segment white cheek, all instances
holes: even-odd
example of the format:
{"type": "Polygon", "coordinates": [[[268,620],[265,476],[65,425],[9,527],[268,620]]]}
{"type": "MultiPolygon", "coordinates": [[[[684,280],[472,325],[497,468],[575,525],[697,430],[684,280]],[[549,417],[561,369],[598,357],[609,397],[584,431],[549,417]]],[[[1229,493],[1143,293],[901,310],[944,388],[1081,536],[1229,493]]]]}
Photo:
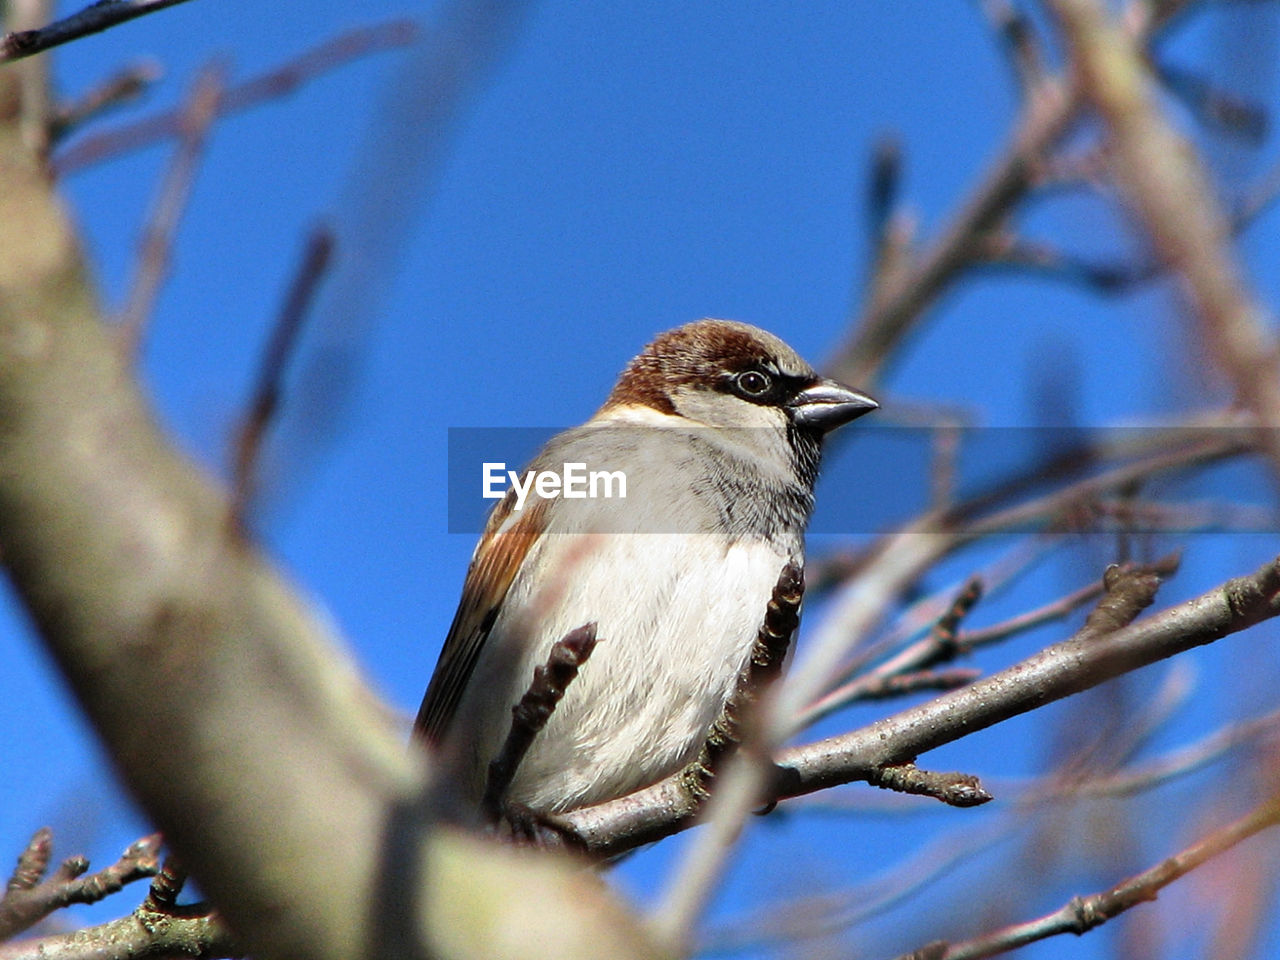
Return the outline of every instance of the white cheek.
{"type": "Polygon", "coordinates": [[[752,403],[732,395],[703,389],[685,389],[677,390],[671,398],[678,412],[688,419],[704,425],[736,428],[781,430],[785,425],[785,415],[775,407],[752,403]]]}

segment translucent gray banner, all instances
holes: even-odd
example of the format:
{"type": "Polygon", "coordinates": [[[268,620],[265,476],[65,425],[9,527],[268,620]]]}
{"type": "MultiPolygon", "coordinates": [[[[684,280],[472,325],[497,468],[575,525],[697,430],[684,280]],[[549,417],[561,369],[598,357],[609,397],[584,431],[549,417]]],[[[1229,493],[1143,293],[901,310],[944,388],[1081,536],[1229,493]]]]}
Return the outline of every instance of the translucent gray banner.
{"type": "MultiPolygon", "coordinates": [[[[982,532],[1026,532],[1034,530],[1160,532],[1234,531],[1273,532],[1279,528],[1272,480],[1260,460],[1245,453],[1248,436],[1227,428],[907,428],[858,426],[833,437],[823,457],[810,533],[830,535],[876,534],[914,523],[922,533],[975,525],[982,532]]],[[[663,428],[636,426],[614,431],[610,444],[575,444],[565,448],[572,456],[541,462],[539,476],[528,473],[529,463],[560,430],[553,428],[450,428],[448,432],[448,530],[457,533],[480,533],[490,511],[514,488],[512,508],[531,509],[541,501],[560,501],[557,511],[581,511],[583,522],[605,532],[689,533],[687,514],[669,505],[686,493],[702,465],[662,461],[690,455],[659,438],[663,428]]],[[[739,463],[752,463],[752,450],[765,449],[778,438],[763,431],[722,431],[700,444],[710,450],[732,448],[739,463]]]]}

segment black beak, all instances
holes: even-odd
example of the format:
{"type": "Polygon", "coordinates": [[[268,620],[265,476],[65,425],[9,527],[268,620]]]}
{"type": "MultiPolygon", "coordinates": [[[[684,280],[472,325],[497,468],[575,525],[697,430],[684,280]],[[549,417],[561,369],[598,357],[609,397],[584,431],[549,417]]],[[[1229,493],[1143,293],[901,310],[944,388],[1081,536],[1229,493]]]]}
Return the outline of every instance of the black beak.
{"type": "Polygon", "coordinates": [[[878,408],[879,404],[869,396],[850,389],[830,379],[822,379],[798,393],[787,406],[796,425],[824,433],[851,421],[878,408]]]}

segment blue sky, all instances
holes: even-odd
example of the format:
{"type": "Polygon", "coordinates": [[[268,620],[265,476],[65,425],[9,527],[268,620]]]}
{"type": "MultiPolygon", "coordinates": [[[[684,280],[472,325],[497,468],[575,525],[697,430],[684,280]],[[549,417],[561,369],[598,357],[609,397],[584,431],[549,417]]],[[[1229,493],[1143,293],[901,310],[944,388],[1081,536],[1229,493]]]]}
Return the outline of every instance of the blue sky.
{"type": "MultiPolygon", "coordinates": [[[[854,0],[569,3],[530,4],[497,67],[464,103],[435,166],[426,166],[387,220],[399,263],[366,275],[367,325],[348,338],[351,383],[324,444],[288,443],[318,428],[292,406],[271,454],[283,477],[260,524],[265,546],[335,619],[377,689],[407,715],[416,708],[452,613],[473,538],[446,532],[447,432],[450,427],[566,427],[591,415],[625,362],[656,332],[710,314],[768,327],[817,364],[829,355],[856,303],[869,248],[861,209],[868,158],[879,137],[896,135],[905,155],[903,194],[926,237],[937,231],[997,153],[1016,121],[1017,98],[1007,65],[974,3],[854,0]]],[[[379,105],[411,67],[411,54],[382,53],[314,80],[298,92],[216,125],[149,334],[144,371],[160,416],[190,453],[219,474],[261,349],[311,223],[350,224],[389,185],[365,171],[372,144],[411,163],[424,152],[414,126],[387,120],[379,105]]],[[[985,275],[949,292],[880,387],[883,426],[894,424],[893,400],[962,406],[988,426],[1105,425],[1196,409],[1224,398],[1175,296],[1159,284],[1118,299],[1035,277],[985,275]],[[1043,398],[1063,401],[1055,422],[1043,398]]],[[[0,833],[13,853],[36,826],[53,824],[60,854],[84,852],[103,865],[143,829],[107,782],[100,753],[10,602],[0,621],[0,764],[0,833]]],[[[121,64],[152,56],[166,71],[146,102],[101,124],[177,103],[202,63],[223,55],[235,78],[256,74],[350,27],[406,15],[429,25],[434,9],[383,1],[280,0],[263,8],[196,0],[55,53],[55,75],[68,97],[88,90],[121,64]]],[[[780,894],[844,889],[919,849],[931,832],[975,814],[940,809],[920,818],[791,816],[757,824],[717,907],[723,917],[780,894]]],[[[112,160],[68,178],[66,187],[109,307],[123,302],[149,197],[171,151],[164,145],[112,160]]],[[[1251,8],[1240,21],[1223,14],[1179,33],[1169,56],[1240,84],[1247,94],[1275,103],[1274,10],[1251,8]]],[[[1222,721],[1240,701],[1265,700],[1240,663],[1240,648],[1274,668],[1265,626],[1225,653],[1204,652],[1193,667],[1198,692],[1160,743],[1171,746],[1222,721]]],[[[1019,220],[1029,234],[1096,258],[1136,249],[1127,222],[1100,198],[1063,196],[1037,203],[1019,220]]],[[[1094,869],[1087,863],[1011,918],[1053,908],[1072,894],[1102,887],[1189,839],[1168,802],[1130,859],[1094,869]]],[[[1025,772],[1043,757],[1046,733],[1032,721],[941,751],[938,760],[995,777],[1025,772]]],[[[1188,539],[1187,565],[1166,598],[1186,597],[1255,566],[1274,551],[1274,538],[1188,539]]],[[[1022,591],[991,600],[984,624],[1085,583],[1111,557],[1099,542],[1038,566],[1022,591]]],[[[928,898],[853,936],[874,956],[921,945],[890,931],[921,909],[957,927],[914,925],[931,936],[963,926],[963,909],[928,898]]],[[[829,464],[819,498],[878,498],[859,477],[894,472],[861,468],[856,437],[829,464]]],[[[1263,296],[1280,293],[1272,214],[1251,229],[1243,249],[1263,296]]],[[[1272,144],[1246,148],[1209,143],[1228,197],[1263,168],[1272,144]]],[[[619,870],[621,884],[642,898],[659,885],[679,841],[638,856],[619,870]]],[[[1009,545],[999,542],[944,567],[929,583],[937,590],[1009,545]]],[[[1101,938],[1035,947],[1030,957],[1099,956],[1101,938]]],[[[993,668],[1062,633],[1044,630],[980,663],[993,668]]],[[[320,311],[300,367],[336,331],[320,311]]],[[[127,894],[84,916],[115,916],[135,903],[127,894]]],[[[1132,688],[1149,693],[1165,674],[1152,671],[1132,688]]],[[[830,730],[874,717],[861,710],[830,730]]],[[[925,483],[904,467],[904,486],[925,483]]]]}

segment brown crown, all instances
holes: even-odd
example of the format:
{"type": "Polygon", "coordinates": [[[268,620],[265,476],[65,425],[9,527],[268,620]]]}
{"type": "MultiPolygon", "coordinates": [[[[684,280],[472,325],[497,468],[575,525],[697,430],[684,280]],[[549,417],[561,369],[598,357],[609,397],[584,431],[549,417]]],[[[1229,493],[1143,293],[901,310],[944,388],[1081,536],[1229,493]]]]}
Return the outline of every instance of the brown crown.
{"type": "Polygon", "coordinates": [[[627,365],[604,406],[641,405],[669,414],[676,412],[669,394],[679,386],[704,384],[709,387],[727,372],[738,372],[766,361],[776,364],[786,372],[798,375],[815,375],[810,367],[786,344],[771,334],[749,325],[726,320],[704,319],[661,333],[627,365]]]}

